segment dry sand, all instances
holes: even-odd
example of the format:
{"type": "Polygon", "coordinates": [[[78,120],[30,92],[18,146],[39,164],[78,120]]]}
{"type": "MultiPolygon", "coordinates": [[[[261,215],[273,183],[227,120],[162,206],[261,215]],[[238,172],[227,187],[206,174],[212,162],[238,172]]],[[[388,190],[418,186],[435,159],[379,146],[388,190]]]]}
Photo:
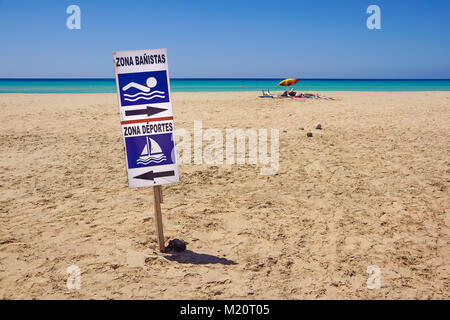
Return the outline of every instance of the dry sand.
{"type": "Polygon", "coordinates": [[[237,299],[312,299],[321,298],[344,299],[450,299],[449,261],[450,255],[449,183],[450,179],[450,92],[383,93],[335,92],[326,94],[337,97],[339,101],[297,101],[257,98],[255,93],[173,93],[176,129],[184,128],[193,132],[193,120],[203,120],[203,128],[278,128],[280,132],[280,169],[277,175],[262,176],[255,165],[210,166],[193,164],[180,166],[181,183],[164,187],[163,220],[166,239],[179,238],[189,241],[188,252],[178,255],[157,253],[151,188],[128,189],[116,95],[112,94],[0,95],[1,120],[0,207],[0,299],[53,298],[237,299]],[[74,263],[81,269],[81,290],[69,291],[66,286],[66,268],[74,263]],[[366,285],[369,265],[378,265],[381,271],[381,289],[369,290],[366,285]],[[314,137],[306,138],[306,131],[313,131],[314,137]],[[319,121],[323,131],[313,130],[319,121]]]}

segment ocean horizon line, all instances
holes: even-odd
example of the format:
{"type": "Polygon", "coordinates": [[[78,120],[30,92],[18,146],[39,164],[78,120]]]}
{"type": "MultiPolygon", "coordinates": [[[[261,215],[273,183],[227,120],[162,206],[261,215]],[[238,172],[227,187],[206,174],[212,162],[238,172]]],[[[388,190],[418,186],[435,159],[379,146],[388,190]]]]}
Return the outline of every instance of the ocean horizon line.
{"type": "MultiPolygon", "coordinates": [[[[317,79],[306,79],[301,79],[297,84],[291,86],[294,90],[311,91],[450,91],[450,79],[317,79]]],[[[115,78],[0,78],[0,93],[112,93],[117,91],[115,78]]],[[[284,78],[170,78],[171,92],[212,92],[255,91],[270,90],[275,91],[286,90],[277,84],[284,78]]]]}

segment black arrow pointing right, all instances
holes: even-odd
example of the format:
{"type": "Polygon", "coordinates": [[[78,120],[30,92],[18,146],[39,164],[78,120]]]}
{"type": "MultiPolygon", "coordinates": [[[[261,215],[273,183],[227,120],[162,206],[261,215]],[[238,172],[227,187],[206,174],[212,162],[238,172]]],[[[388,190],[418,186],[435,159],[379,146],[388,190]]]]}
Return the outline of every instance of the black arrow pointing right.
{"type": "Polygon", "coordinates": [[[126,110],[124,115],[129,116],[144,115],[151,116],[153,115],[167,110],[167,109],[148,106],[146,108],[142,109],[126,110]]]}

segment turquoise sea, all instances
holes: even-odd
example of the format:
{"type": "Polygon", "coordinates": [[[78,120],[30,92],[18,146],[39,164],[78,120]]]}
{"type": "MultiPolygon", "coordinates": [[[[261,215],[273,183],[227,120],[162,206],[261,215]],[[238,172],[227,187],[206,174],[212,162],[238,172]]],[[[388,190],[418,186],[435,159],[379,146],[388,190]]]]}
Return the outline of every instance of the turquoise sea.
{"type": "MultiPolygon", "coordinates": [[[[444,80],[393,80],[329,79],[305,79],[292,86],[293,90],[310,91],[450,91],[450,79],[444,80]]],[[[0,79],[0,93],[112,93],[116,92],[115,79],[0,79]]],[[[283,90],[284,88],[275,86],[283,79],[171,79],[171,88],[173,92],[202,92],[235,91],[252,91],[256,92],[265,89],[269,89],[274,92],[283,90]]]]}

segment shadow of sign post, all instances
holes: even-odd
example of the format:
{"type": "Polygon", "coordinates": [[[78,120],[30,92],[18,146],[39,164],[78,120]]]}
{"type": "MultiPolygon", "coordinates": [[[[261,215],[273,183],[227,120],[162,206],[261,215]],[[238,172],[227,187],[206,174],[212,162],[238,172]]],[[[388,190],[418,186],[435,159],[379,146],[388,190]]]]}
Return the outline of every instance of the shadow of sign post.
{"type": "Polygon", "coordinates": [[[186,250],[180,253],[174,253],[170,255],[165,255],[164,258],[168,260],[177,262],[185,264],[215,264],[232,265],[236,265],[237,263],[231,260],[222,257],[222,258],[213,255],[207,254],[197,253],[190,250],[186,250]]]}

